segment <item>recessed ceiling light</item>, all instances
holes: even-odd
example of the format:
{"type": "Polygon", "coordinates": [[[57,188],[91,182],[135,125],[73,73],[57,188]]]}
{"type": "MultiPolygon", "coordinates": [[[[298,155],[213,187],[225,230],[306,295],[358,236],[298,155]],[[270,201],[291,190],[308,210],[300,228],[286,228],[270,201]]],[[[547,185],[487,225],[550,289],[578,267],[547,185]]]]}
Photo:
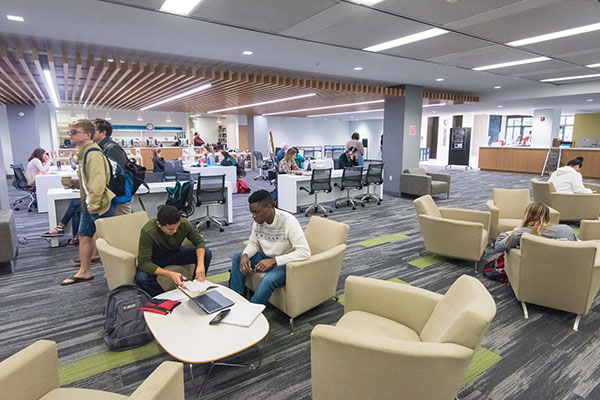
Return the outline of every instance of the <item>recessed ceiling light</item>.
{"type": "Polygon", "coordinates": [[[252,55],[253,53],[253,51],[245,50],[247,51],[243,51],[242,54],[245,55],[252,55]]]}
{"type": "Polygon", "coordinates": [[[502,105],[498,105],[497,108],[503,108],[503,106],[502,105]]]}
{"type": "Polygon", "coordinates": [[[446,79],[442,78],[438,78],[436,79],[435,80],[435,81],[440,82],[444,81],[446,79]]]}
{"type": "Polygon", "coordinates": [[[506,43],[506,45],[510,46],[517,47],[529,44],[537,43],[560,38],[581,34],[590,32],[600,30],[600,23],[595,23],[597,24],[593,24],[570,29],[537,36],[506,43]]]}
{"type": "Polygon", "coordinates": [[[445,103],[439,103],[435,104],[428,104],[421,106],[424,108],[433,107],[444,106],[447,104],[445,103]]]}
{"type": "Polygon", "coordinates": [[[7,19],[12,21],[23,22],[24,22],[24,18],[20,16],[6,15],[7,19]]]}
{"type": "Polygon", "coordinates": [[[495,86],[492,88],[496,89],[500,89],[503,87],[501,86],[495,86]]]}
{"type": "Polygon", "coordinates": [[[110,112],[107,112],[105,118],[105,120],[110,121],[112,119],[109,113],[110,112]]]}
{"type": "Polygon", "coordinates": [[[205,84],[195,88],[176,95],[152,104],[141,108],[140,110],[143,111],[172,101],[188,96],[207,89],[211,87],[213,85],[209,84],[205,84]]]}
{"type": "Polygon", "coordinates": [[[586,67],[591,68],[595,68],[600,67],[600,63],[598,63],[594,64],[586,65],[586,67]]]}
{"type": "Polygon", "coordinates": [[[600,77],[600,74],[591,74],[589,75],[570,76],[566,77],[555,78],[540,80],[540,82],[550,82],[561,81],[579,79],[584,79],[589,78],[600,77]]]}
{"type": "Polygon", "coordinates": [[[137,121],[143,121],[143,116],[142,118],[141,112],[138,112],[137,119],[136,117],[137,121]]]}
{"type": "Polygon", "coordinates": [[[363,67],[354,67],[353,70],[358,71],[363,70],[363,67]]]}
{"type": "Polygon", "coordinates": [[[380,2],[384,0],[351,0],[356,3],[365,5],[370,6],[371,6],[380,2]]]}
{"type": "Polygon", "coordinates": [[[250,104],[240,106],[232,107],[224,109],[208,111],[208,114],[212,113],[216,113],[220,112],[240,109],[245,108],[274,103],[281,102],[289,101],[302,98],[314,96],[317,94],[315,93],[310,93],[308,94],[302,95],[285,98],[281,99],[262,102],[250,104]]]}
{"type": "Polygon", "coordinates": [[[386,100],[373,100],[375,101],[370,101],[354,103],[341,104],[337,105],[318,107],[300,109],[285,111],[270,113],[262,114],[262,116],[278,115],[281,114],[301,112],[318,110],[336,108],[350,106],[363,105],[368,104],[381,103],[386,100]]]}
{"type": "Polygon", "coordinates": [[[437,111],[433,110],[432,109],[431,113],[437,113],[437,111]]]}
{"type": "Polygon", "coordinates": [[[161,7],[159,11],[171,13],[181,15],[187,15],[203,0],[165,0],[161,7]]]}
{"type": "Polygon", "coordinates": [[[593,102],[595,100],[593,99],[588,99],[585,101],[589,102],[593,102]]]}
{"type": "Polygon", "coordinates": [[[364,50],[373,52],[377,52],[400,46],[434,37],[448,33],[449,31],[438,28],[434,28],[429,30],[410,35],[389,41],[368,47],[363,49],[364,50]]]}
{"type": "Polygon", "coordinates": [[[307,116],[308,118],[319,117],[336,115],[353,114],[376,112],[384,111],[384,109],[376,109],[374,110],[369,110],[353,111],[336,113],[320,114],[313,115],[309,115],[307,116]]]}
{"type": "Polygon", "coordinates": [[[533,63],[545,61],[551,59],[547,57],[537,57],[533,58],[515,61],[509,62],[490,65],[473,68],[472,69],[476,71],[480,71],[507,67],[520,65],[533,63]]]}

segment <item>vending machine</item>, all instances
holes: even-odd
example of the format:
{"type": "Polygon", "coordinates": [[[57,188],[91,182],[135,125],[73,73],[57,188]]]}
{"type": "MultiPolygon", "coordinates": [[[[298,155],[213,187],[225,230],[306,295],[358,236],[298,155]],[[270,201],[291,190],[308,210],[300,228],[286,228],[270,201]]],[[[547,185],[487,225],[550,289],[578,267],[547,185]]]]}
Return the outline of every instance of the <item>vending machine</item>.
{"type": "Polygon", "coordinates": [[[470,168],[469,164],[470,150],[470,146],[471,128],[458,127],[460,128],[450,128],[450,139],[448,163],[447,168],[451,167],[453,165],[465,166],[465,169],[470,168]]]}

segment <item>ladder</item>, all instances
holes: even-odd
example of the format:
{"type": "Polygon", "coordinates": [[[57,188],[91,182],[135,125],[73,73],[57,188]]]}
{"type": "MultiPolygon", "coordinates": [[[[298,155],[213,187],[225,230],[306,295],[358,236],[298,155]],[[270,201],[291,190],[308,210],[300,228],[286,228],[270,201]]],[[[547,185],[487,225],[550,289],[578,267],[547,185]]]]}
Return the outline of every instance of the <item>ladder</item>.
{"type": "Polygon", "coordinates": [[[560,162],[562,149],[559,147],[550,147],[548,152],[546,158],[543,169],[542,168],[541,177],[547,174],[549,175],[553,172],[557,170],[560,162]]]}

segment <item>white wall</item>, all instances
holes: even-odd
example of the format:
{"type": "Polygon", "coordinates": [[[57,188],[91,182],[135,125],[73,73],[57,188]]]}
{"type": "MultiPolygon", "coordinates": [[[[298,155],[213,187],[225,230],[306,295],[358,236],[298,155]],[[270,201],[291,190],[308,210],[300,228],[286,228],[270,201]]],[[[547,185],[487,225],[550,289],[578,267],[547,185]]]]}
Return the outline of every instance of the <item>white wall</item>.
{"type": "Polygon", "coordinates": [[[12,150],[11,140],[9,132],[6,105],[0,105],[0,145],[2,148],[4,169],[10,174],[12,174],[12,170],[11,170],[9,165],[13,163],[12,150]]]}
{"type": "Polygon", "coordinates": [[[268,131],[272,132],[275,146],[279,147],[284,143],[290,146],[312,146],[335,145],[344,145],[350,138],[351,133],[350,129],[350,125],[348,121],[333,120],[327,120],[320,118],[297,118],[267,117],[268,121],[268,131]]]}
{"type": "Polygon", "coordinates": [[[350,127],[349,131],[350,135],[354,132],[358,132],[361,138],[368,138],[368,147],[365,151],[365,158],[370,159],[382,159],[380,143],[380,139],[383,132],[383,119],[379,120],[374,120],[354,121],[350,122],[350,127]]]}
{"type": "Polygon", "coordinates": [[[199,132],[201,138],[207,143],[213,144],[218,142],[218,126],[216,117],[195,117],[193,121],[194,121],[194,125],[193,132],[199,132]]]}

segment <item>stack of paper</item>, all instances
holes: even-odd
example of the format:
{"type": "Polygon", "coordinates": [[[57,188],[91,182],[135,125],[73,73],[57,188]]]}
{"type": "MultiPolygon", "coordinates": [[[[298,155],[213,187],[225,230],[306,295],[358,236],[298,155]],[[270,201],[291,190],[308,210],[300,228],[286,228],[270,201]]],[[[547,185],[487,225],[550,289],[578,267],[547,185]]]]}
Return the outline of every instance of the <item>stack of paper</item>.
{"type": "Polygon", "coordinates": [[[265,309],[265,305],[252,303],[245,301],[239,301],[234,304],[230,309],[231,310],[227,316],[222,320],[222,323],[246,327],[250,326],[258,316],[265,309]]]}

